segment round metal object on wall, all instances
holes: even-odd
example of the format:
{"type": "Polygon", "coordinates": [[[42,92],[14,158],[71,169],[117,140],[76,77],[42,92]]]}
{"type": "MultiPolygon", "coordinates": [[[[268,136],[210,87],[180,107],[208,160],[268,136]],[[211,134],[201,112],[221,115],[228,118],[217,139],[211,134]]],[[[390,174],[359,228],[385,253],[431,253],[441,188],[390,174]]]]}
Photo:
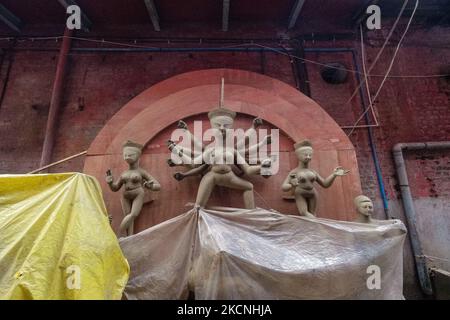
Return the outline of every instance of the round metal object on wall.
{"type": "Polygon", "coordinates": [[[322,66],[321,73],[322,79],[326,82],[330,84],[341,84],[346,82],[348,76],[348,72],[343,64],[337,62],[333,62],[331,63],[327,63],[327,65],[323,67],[322,66]]]}

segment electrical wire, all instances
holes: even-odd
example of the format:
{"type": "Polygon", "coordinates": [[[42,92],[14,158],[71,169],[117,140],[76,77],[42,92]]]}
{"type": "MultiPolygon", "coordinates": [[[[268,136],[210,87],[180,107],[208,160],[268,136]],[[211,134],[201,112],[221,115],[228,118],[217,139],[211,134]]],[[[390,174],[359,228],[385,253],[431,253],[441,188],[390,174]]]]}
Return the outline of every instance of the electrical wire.
{"type": "Polygon", "coordinates": [[[362,60],[362,64],[364,76],[364,81],[367,94],[369,103],[369,108],[371,109],[372,113],[372,117],[373,117],[375,121],[375,125],[378,126],[379,124],[374,110],[373,101],[371,97],[369,81],[368,79],[366,65],[366,57],[364,41],[364,38],[363,27],[361,23],[360,28],[361,49],[362,60]]]}
{"type": "MultiPolygon", "coordinates": [[[[402,43],[409,29],[416,12],[419,4],[419,0],[416,0],[416,3],[413,11],[410,17],[407,25],[397,45],[387,71],[376,93],[372,98],[372,101],[375,101],[379,95],[384,85],[388,78],[388,76],[391,71],[398,53],[402,43]]],[[[348,135],[349,136],[353,133],[356,127],[361,120],[364,116],[369,111],[370,107],[370,105],[361,115],[355,123],[352,128],[348,135]]]]}
{"type": "MultiPolygon", "coordinates": [[[[289,54],[276,48],[253,42],[219,47],[225,49],[230,48],[230,49],[234,48],[255,46],[261,48],[283,55],[308,63],[316,65],[349,72],[355,74],[365,75],[364,73],[359,71],[347,68],[333,66],[328,64],[296,56],[297,55],[289,54]]],[[[70,39],[81,41],[92,42],[102,44],[109,44],[126,47],[134,48],[158,50],[159,49],[165,49],[162,47],[153,47],[119,42],[109,41],[103,39],[101,40],[77,37],[72,37],[71,35],[70,39]]],[[[428,75],[389,75],[388,78],[436,78],[449,77],[450,74],[432,74],[428,75]]],[[[67,36],[56,36],[52,37],[23,38],[18,38],[18,41],[22,41],[55,40],[57,41],[67,36]]],[[[385,75],[377,74],[370,74],[369,72],[368,77],[385,77],[385,75]]],[[[0,38],[0,41],[9,41],[17,38],[7,37],[5,38],[0,38]]],[[[290,48],[284,48],[288,50],[290,48]]],[[[360,85],[362,85],[361,81],[360,85]]]]}
{"type": "MultiPolygon", "coordinates": [[[[367,73],[370,73],[373,69],[384,51],[384,50],[393,34],[396,29],[402,15],[407,5],[409,0],[405,0],[397,17],[390,31],[383,44],[369,68],[367,73]]],[[[350,97],[345,104],[346,105],[351,102],[356,95],[358,91],[365,81],[365,79],[363,79],[358,85],[355,89],[350,97]]]]}

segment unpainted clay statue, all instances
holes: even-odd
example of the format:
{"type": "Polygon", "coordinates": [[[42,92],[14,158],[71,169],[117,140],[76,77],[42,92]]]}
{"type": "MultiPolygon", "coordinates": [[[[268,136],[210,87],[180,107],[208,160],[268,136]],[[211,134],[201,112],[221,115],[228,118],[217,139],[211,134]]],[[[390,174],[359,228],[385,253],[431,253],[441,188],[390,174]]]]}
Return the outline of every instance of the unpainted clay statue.
{"type": "MultiPolygon", "coordinates": [[[[202,176],[195,203],[195,207],[205,207],[215,186],[222,186],[233,189],[242,190],[245,208],[250,209],[255,208],[254,196],[252,183],[240,177],[242,174],[253,175],[264,175],[264,170],[270,168],[272,163],[272,159],[263,159],[259,164],[253,165],[248,165],[248,159],[238,151],[238,146],[243,146],[246,142],[241,140],[237,142],[231,147],[226,144],[227,136],[233,127],[235,117],[236,113],[223,107],[223,81],[220,107],[208,113],[212,129],[217,129],[218,135],[218,139],[222,139],[222,143],[216,144],[216,140],[206,146],[196,140],[192,133],[188,133],[193,139],[195,144],[199,144],[201,152],[196,153],[181,146],[172,141],[168,142],[169,150],[179,156],[184,163],[180,164],[190,169],[186,172],[178,172],[173,176],[180,181],[186,177],[198,175],[202,176]],[[201,163],[197,165],[192,165],[192,163],[201,163]],[[232,159],[231,163],[227,160],[232,159]]],[[[245,150],[247,155],[252,148],[257,148],[264,144],[270,144],[271,140],[270,136],[266,136],[260,143],[251,146],[245,150]]],[[[262,123],[260,118],[255,119],[251,128],[247,132],[254,129],[262,123]]],[[[188,131],[187,125],[181,120],[178,127],[188,131]]],[[[174,162],[168,161],[169,165],[174,166],[174,162]]]]}
{"type": "Polygon", "coordinates": [[[293,191],[297,207],[300,215],[312,218],[315,217],[318,195],[313,183],[317,183],[324,188],[329,188],[333,183],[336,177],[340,176],[344,176],[350,171],[339,167],[335,168],[333,173],[325,179],[316,172],[308,167],[313,155],[313,150],[311,142],[307,140],[294,144],[295,152],[299,161],[298,167],[291,171],[284,181],[281,189],[286,192],[293,191]]]}
{"type": "Polygon", "coordinates": [[[355,197],[354,202],[355,207],[358,214],[358,216],[355,220],[355,222],[366,223],[372,224],[383,225],[394,224],[400,222],[397,220],[381,220],[373,219],[371,215],[372,215],[374,209],[372,200],[369,197],[362,195],[355,197]]]}
{"type": "Polygon", "coordinates": [[[159,182],[139,166],[139,159],[142,152],[143,146],[137,143],[128,140],[123,146],[123,158],[129,165],[129,169],[123,172],[119,178],[115,182],[111,170],[107,171],[106,181],[113,192],[117,192],[124,185],[124,190],[121,198],[122,208],[124,214],[124,218],[121,223],[119,231],[119,235],[123,234],[125,231],[128,236],[134,234],[134,221],[141,211],[144,201],[144,196],[145,194],[144,187],[152,191],[160,191],[160,186],[159,182]]]}

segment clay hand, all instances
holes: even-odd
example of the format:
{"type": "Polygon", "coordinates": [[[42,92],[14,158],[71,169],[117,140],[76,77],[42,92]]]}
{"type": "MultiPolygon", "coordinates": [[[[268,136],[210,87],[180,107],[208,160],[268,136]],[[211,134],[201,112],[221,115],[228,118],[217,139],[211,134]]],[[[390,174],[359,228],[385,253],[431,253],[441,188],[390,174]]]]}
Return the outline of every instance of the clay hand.
{"type": "Polygon", "coordinates": [[[113,176],[111,175],[107,175],[105,181],[106,179],[107,184],[112,184],[113,182],[113,176]]]}
{"type": "Polygon", "coordinates": [[[299,184],[298,179],[296,174],[290,174],[289,178],[290,177],[289,183],[294,187],[294,188],[298,186],[299,184]]]}
{"type": "Polygon", "coordinates": [[[261,167],[264,168],[270,168],[272,164],[272,160],[270,159],[266,159],[261,162],[261,167]]]}
{"type": "Polygon", "coordinates": [[[256,128],[262,125],[263,124],[263,120],[260,118],[258,117],[254,119],[253,122],[253,127],[256,128]]]}
{"type": "Polygon", "coordinates": [[[336,169],[335,167],[333,174],[336,176],[344,176],[351,171],[349,170],[347,170],[341,167],[337,167],[336,169]]]}
{"type": "Polygon", "coordinates": [[[168,148],[171,152],[176,146],[176,143],[174,141],[170,140],[167,141],[168,148]]]}
{"type": "Polygon", "coordinates": [[[171,159],[167,159],[167,164],[171,167],[177,166],[176,165],[176,163],[171,159]]]}
{"type": "Polygon", "coordinates": [[[182,120],[179,120],[178,124],[177,125],[178,128],[183,129],[188,129],[188,127],[186,123],[182,120]]]}
{"type": "Polygon", "coordinates": [[[145,181],[143,185],[145,187],[149,189],[151,189],[153,187],[153,183],[155,182],[152,181],[145,181]]]}
{"type": "Polygon", "coordinates": [[[184,175],[183,173],[178,172],[174,174],[174,178],[179,181],[183,180],[185,176],[184,175]]]}

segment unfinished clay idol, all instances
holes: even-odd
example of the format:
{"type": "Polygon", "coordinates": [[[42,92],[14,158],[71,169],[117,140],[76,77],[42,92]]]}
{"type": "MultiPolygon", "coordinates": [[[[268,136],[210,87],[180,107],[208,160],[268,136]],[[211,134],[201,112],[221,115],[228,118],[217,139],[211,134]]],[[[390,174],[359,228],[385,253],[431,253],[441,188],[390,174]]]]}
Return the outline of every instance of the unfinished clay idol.
{"type": "MultiPolygon", "coordinates": [[[[172,166],[179,165],[188,168],[188,171],[175,173],[174,177],[180,181],[187,177],[198,175],[202,176],[195,203],[196,207],[205,207],[215,186],[221,186],[242,191],[245,208],[250,209],[255,208],[253,188],[253,184],[242,177],[243,174],[250,175],[258,175],[269,176],[264,173],[271,167],[272,161],[270,158],[264,159],[257,164],[249,165],[247,155],[263,145],[271,143],[271,137],[267,136],[258,143],[245,147],[246,143],[245,138],[231,143],[229,138],[232,134],[233,124],[237,113],[223,107],[223,81],[222,83],[221,98],[219,107],[209,112],[208,116],[210,121],[211,127],[214,132],[214,141],[206,146],[195,138],[193,134],[189,132],[186,123],[180,121],[178,127],[186,132],[193,140],[193,144],[198,147],[193,150],[179,145],[174,142],[169,140],[168,145],[170,151],[179,159],[178,165],[171,159],[167,162],[172,166]]],[[[261,124],[262,120],[256,117],[251,128],[247,130],[247,134],[261,124]]]]}
{"type": "Polygon", "coordinates": [[[316,183],[325,188],[329,188],[333,183],[336,177],[345,175],[350,171],[339,167],[335,168],[332,174],[326,178],[324,178],[315,171],[309,168],[309,165],[313,155],[313,150],[311,142],[307,140],[304,140],[294,145],[296,155],[299,161],[297,167],[291,171],[284,181],[281,189],[286,192],[293,192],[298,210],[300,215],[308,217],[315,217],[317,205],[318,197],[315,187],[316,183]]]}
{"type": "Polygon", "coordinates": [[[139,160],[143,147],[142,145],[128,140],[123,146],[123,158],[129,164],[129,169],[123,172],[115,182],[111,170],[107,171],[106,181],[113,192],[119,191],[122,187],[124,188],[121,199],[122,207],[124,218],[121,223],[119,231],[119,236],[125,232],[128,236],[134,234],[134,221],[141,211],[144,201],[144,196],[145,194],[144,187],[152,191],[160,191],[160,186],[159,182],[143,169],[139,165],[139,160]]]}

